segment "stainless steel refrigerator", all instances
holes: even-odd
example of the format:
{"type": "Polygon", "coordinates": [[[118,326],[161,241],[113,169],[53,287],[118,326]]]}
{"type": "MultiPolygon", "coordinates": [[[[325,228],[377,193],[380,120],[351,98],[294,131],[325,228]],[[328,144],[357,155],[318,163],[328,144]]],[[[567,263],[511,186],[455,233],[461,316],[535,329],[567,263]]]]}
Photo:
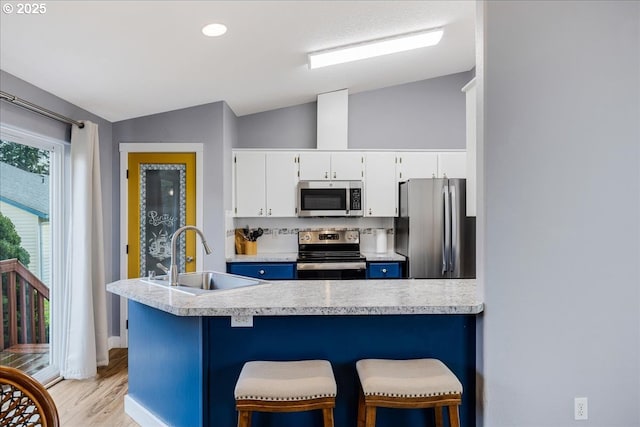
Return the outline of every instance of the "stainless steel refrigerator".
{"type": "Polygon", "coordinates": [[[433,179],[412,179],[399,184],[399,216],[395,218],[395,248],[397,252],[407,257],[407,278],[475,278],[475,217],[466,217],[466,179],[433,179]]]}

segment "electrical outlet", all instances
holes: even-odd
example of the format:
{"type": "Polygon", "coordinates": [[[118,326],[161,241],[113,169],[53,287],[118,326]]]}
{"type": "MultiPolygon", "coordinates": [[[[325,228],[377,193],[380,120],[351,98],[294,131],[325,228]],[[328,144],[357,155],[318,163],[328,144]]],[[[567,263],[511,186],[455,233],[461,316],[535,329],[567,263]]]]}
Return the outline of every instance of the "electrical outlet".
{"type": "Polygon", "coordinates": [[[574,400],[574,420],[588,420],[588,401],[587,397],[575,397],[574,400]]]}
{"type": "Polygon", "coordinates": [[[253,316],[248,315],[250,316],[231,316],[231,327],[253,327],[253,316]]]}

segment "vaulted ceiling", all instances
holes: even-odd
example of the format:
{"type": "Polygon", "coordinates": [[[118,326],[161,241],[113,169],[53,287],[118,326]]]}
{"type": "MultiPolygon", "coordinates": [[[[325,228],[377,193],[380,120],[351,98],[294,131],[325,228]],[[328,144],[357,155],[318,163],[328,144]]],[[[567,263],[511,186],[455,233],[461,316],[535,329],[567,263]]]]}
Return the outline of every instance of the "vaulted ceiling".
{"type": "Polygon", "coordinates": [[[111,121],[115,121],[223,100],[240,116],[315,100],[317,94],[345,88],[354,93],[470,70],[475,64],[475,1],[51,1],[46,3],[46,12],[38,14],[20,14],[17,9],[0,14],[0,66],[3,70],[111,121]],[[325,68],[309,70],[306,53],[434,27],[445,27],[441,43],[436,46],[325,68]],[[223,37],[209,38],[202,35],[201,28],[211,22],[225,23],[229,30],[223,37]]]}

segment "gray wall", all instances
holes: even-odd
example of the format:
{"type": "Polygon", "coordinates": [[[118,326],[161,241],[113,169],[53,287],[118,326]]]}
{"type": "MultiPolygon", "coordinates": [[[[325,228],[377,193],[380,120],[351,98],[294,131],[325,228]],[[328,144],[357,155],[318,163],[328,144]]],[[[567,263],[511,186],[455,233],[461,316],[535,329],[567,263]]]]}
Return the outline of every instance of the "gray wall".
{"type": "MultiPolygon", "coordinates": [[[[349,95],[348,148],[356,149],[465,149],[465,96],[460,89],[474,77],[475,70],[466,72],[349,95]]],[[[238,117],[238,140],[234,148],[287,148],[310,149],[316,148],[317,117],[316,102],[304,104],[238,117]]]]}
{"type": "Polygon", "coordinates": [[[466,148],[465,131],[465,95],[460,89],[473,78],[473,72],[464,72],[350,95],[349,102],[348,147],[352,149],[461,149],[466,148]]]}
{"type": "MultiPolygon", "coordinates": [[[[202,143],[204,148],[204,169],[203,173],[204,187],[203,212],[204,210],[203,230],[209,242],[220,242],[216,248],[213,244],[214,253],[204,257],[204,269],[225,270],[224,243],[225,239],[224,220],[225,198],[225,174],[230,175],[226,163],[231,161],[231,141],[226,142],[223,133],[223,115],[226,107],[224,102],[218,102],[117,122],[113,124],[113,136],[115,145],[125,142],[161,142],[184,143],[202,143]]],[[[114,164],[112,173],[117,176],[119,172],[119,164],[114,164]]],[[[234,131],[230,131],[228,139],[232,139],[234,131]]]]}
{"type": "Polygon", "coordinates": [[[316,102],[313,102],[238,117],[238,136],[237,143],[233,148],[255,148],[259,149],[280,148],[316,148],[316,127],[317,117],[316,102]]]}
{"type": "Polygon", "coordinates": [[[640,2],[584,2],[490,1],[485,10],[485,207],[486,223],[484,344],[485,426],[528,427],[582,425],[573,421],[573,397],[589,397],[589,426],[626,427],[640,426],[640,199],[640,2]]]}
{"type": "MultiPolygon", "coordinates": [[[[224,209],[230,211],[232,208],[232,177],[233,173],[232,169],[232,148],[237,144],[239,127],[238,118],[228,105],[224,102],[223,113],[223,175],[225,184],[224,189],[224,209]]],[[[224,248],[223,244],[219,243],[219,250],[224,248]]]]}
{"type": "MultiPolygon", "coordinates": [[[[113,189],[119,186],[117,175],[111,176],[112,165],[117,159],[117,151],[113,151],[112,140],[112,127],[111,123],[93,114],[36,87],[0,69],[0,87],[4,91],[75,120],[89,120],[99,125],[100,155],[101,171],[103,175],[101,183],[103,199],[104,231],[106,237],[119,233],[119,199],[114,196],[113,189]]],[[[70,142],[71,126],[58,121],[40,115],[4,101],[0,105],[0,121],[4,124],[12,126],[60,140],[70,142]]],[[[119,256],[117,243],[107,238],[104,243],[106,279],[108,283],[119,278],[119,256]]],[[[118,315],[113,315],[109,320],[109,335],[119,334],[118,315]]],[[[112,296],[108,301],[108,311],[114,310],[119,311],[118,296],[112,296]]]]}

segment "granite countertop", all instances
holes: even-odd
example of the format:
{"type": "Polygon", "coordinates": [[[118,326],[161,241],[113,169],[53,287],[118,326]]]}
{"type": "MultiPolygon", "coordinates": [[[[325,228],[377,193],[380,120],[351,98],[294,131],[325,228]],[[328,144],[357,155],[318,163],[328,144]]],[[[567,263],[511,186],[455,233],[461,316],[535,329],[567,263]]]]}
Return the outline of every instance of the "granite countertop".
{"type": "Polygon", "coordinates": [[[235,289],[214,291],[206,294],[195,296],[160,286],[149,284],[137,279],[128,279],[107,284],[107,291],[178,316],[228,316],[237,317],[250,316],[297,315],[378,315],[417,314],[477,314],[483,311],[483,302],[477,298],[475,280],[437,279],[350,280],[298,280],[265,282],[259,285],[235,289]]]}
{"type": "MultiPolygon", "coordinates": [[[[256,255],[234,255],[227,257],[226,262],[248,262],[246,263],[255,262],[297,262],[298,252],[291,252],[289,253],[259,253],[256,255]]],[[[361,253],[366,257],[367,261],[380,262],[386,261],[395,262],[393,261],[400,262],[405,261],[405,257],[392,251],[384,253],[366,252],[361,253]]]]}
{"type": "Polygon", "coordinates": [[[366,251],[361,253],[366,257],[367,261],[374,262],[382,262],[386,261],[393,262],[402,262],[406,260],[405,256],[399,254],[395,252],[391,251],[384,253],[370,252],[366,252],[366,251]]]}

